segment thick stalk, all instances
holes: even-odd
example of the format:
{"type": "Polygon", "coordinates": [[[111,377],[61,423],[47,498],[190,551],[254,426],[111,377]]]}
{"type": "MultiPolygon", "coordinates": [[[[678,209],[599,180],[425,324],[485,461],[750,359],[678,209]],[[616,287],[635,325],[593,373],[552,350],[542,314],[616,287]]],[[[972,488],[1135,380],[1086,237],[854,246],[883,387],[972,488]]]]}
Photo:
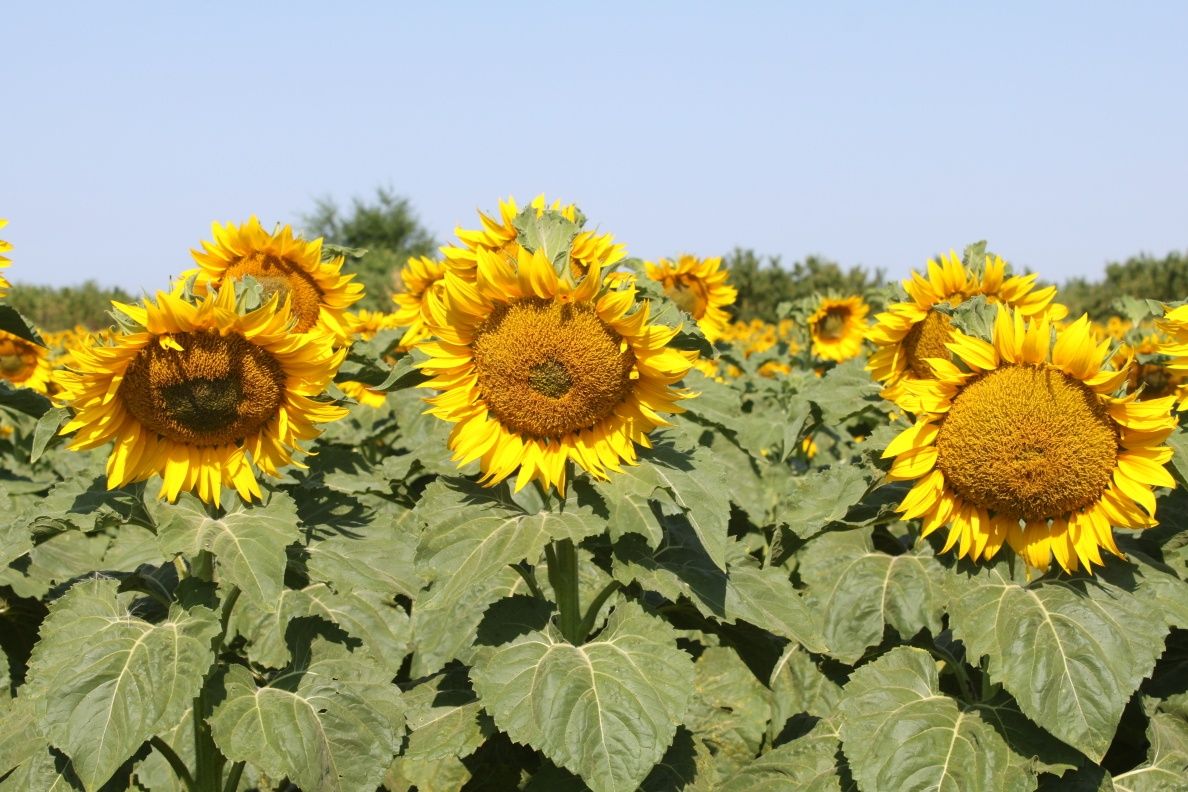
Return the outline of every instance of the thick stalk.
{"type": "Polygon", "coordinates": [[[586,635],[582,633],[582,616],[580,602],[577,557],[577,551],[571,539],[561,539],[546,546],[546,555],[548,566],[548,577],[556,598],[559,628],[564,638],[570,643],[576,646],[584,642],[586,635]]]}
{"type": "MultiPolygon", "coordinates": [[[[195,789],[199,792],[223,792],[223,769],[227,761],[214,742],[206,716],[209,703],[207,695],[207,684],[217,669],[221,667],[219,656],[224,645],[232,611],[240,595],[240,589],[233,585],[227,593],[222,606],[220,620],[220,632],[214,639],[212,648],[214,653],[215,661],[212,672],[208,674],[194,703],[194,721],[196,765],[195,780],[195,789]]],[[[231,774],[235,775],[234,767],[231,774]]],[[[238,777],[234,783],[238,784],[238,777]]]]}

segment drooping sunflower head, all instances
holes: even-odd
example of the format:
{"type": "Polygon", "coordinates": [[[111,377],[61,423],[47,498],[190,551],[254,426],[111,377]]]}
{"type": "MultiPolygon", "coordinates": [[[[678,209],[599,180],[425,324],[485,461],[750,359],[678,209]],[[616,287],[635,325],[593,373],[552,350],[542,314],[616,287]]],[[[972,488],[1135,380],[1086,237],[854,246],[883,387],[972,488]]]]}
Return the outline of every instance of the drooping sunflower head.
{"type": "Polygon", "coordinates": [[[237,308],[235,284],[227,283],[195,304],[164,292],[140,305],[115,304],[128,323],[128,330],[116,336],[112,344],[76,349],[72,369],[58,373],[62,401],[70,406],[75,416],[60,432],[75,435],[69,447],[81,450],[114,443],[107,465],[109,489],[157,475],[163,479],[160,495],[173,502],[181,491],[196,491],[202,500],[219,505],[223,486],[233,487],[245,501],[261,495],[252,465],[275,477],[279,468],[294,461],[293,453],[320,432],[313,424],[334,420],[347,414],[342,408],[318,399],[342,362],[346,349],[334,350],[332,337],[319,333],[293,334],[290,308],[275,293],[265,305],[248,312],[237,308]]]}
{"type": "Polygon", "coordinates": [[[429,357],[419,365],[431,377],[423,386],[438,391],[427,411],[456,425],[449,441],[459,467],[478,459],[484,485],[494,485],[518,471],[517,490],[533,479],[564,492],[568,460],[600,479],[636,461],[635,445],[648,446],[648,432],[668,423],[660,414],[682,411],[678,401],[690,395],[671,387],[691,369],[690,357],[668,346],[680,329],[649,324],[649,303],[638,301],[633,280],[604,278],[597,263],[582,277],[573,276],[567,250],[547,251],[519,245],[501,252],[478,248],[474,281],[448,271],[441,299],[431,300],[428,326],[434,338],[418,346],[429,357]]]}
{"type": "Polygon", "coordinates": [[[516,246],[520,244],[532,247],[535,241],[522,238],[526,220],[534,215],[537,219],[550,213],[560,220],[578,226],[569,242],[569,265],[575,277],[580,277],[594,265],[605,271],[625,257],[626,251],[623,245],[614,243],[612,235],[580,230],[586,219],[573,203],[564,205],[556,200],[549,204],[542,193],[535,197],[522,212],[513,197],[499,201],[499,218],[479,212],[483,228],[475,230],[457,228],[455,232],[462,245],[442,247],[446,267],[465,280],[475,280],[479,250],[498,253],[513,261],[516,257],[516,246]]]}
{"type": "Polygon", "coordinates": [[[902,284],[908,299],[888,306],[888,310],[876,315],[876,322],[867,335],[877,347],[866,366],[875,379],[885,385],[883,396],[914,412],[917,406],[911,402],[903,382],[933,377],[930,358],[953,359],[948,345],[949,317],[934,307],[943,303],[954,307],[980,294],[990,303],[1006,305],[1027,318],[1045,314],[1053,321],[1068,315],[1064,305],[1052,303],[1057,289],[1053,286],[1035,289],[1037,274],[1005,277],[1006,266],[1001,257],[984,253],[979,245],[967,250],[968,266],[953,251],[927,263],[927,277],[914,270],[902,284]]]}
{"type": "MultiPolygon", "coordinates": [[[[11,262],[4,254],[12,249],[12,245],[4,240],[0,239],[0,270],[10,266],[11,262]]],[[[2,274],[0,277],[0,298],[5,297],[11,285],[2,274]]],[[[8,221],[0,217],[0,230],[6,226],[8,221]]]]}
{"type": "Polygon", "coordinates": [[[395,327],[407,327],[401,343],[406,347],[411,347],[428,337],[425,323],[430,295],[435,291],[440,295],[447,266],[443,262],[435,261],[427,257],[410,257],[406,265],[400,272],[400,283],[392,298],[396,306],[394,314],[395,327]]]}
{"type": "Polygon", "coordinates": [[[1054,333],[1046,314],[1026,320],[1022,312],[1000,306],[990,342],[950,330],[953,359],[929,358],[937,379],[907,382],[922,407],[915,422],[888,446],[883,457],[894,457],[889,479],[917,481],[899,507],[905,519],[922,518],[922,536],[949,525],[944,551],[956,548],[959,556],[989,560],[1007,543],[1032,567],[1046,571],[1053,557],[1066,572],[1103,564],[1100,548],[1119,554],[1110,528],[1140,529],[1155,525],[1154,487],[1174,485],[1164,466],[1173,452],[1162,444],[1177,424],[1170,414],[1172,397],[1147,401],[1113,395],[1125,381],[1129,371],[1107,369],[1110,342],[1095,342],[1086,316],[1054,333]]]}
{"type": "Polygon", "coordinates": [[[6,382],[15,388],[27,388],[43,394],[48,394],[52,370],[48,349],[6,331],[0,329],[0,381],[6,382]]]}
{"type": "Polygon", "coordinates": [[[708,341],[713,342],[722,338],[731,320],[724,308],[733,304],[737,296],[737,289],[727,284],[728,271],[722,268],[722,261],[720,257],[701,259],[691,255],[682,255],[675,262],[667,259],[661,259],[659,263],[645,262],[647,276],[662,285],[666,295],[695,319],[708,341]]]}
{"type": "Polygon", "coordinates": [[[861,351],[866,334],[869,306],[860,296],[853,296],[846,298],[822,298],[815,311],[808,319],[813,354],[820,359],[841,362],[857,356],[861,351]]]}
{"type": "Polygon", "coordinates": [[[316,329],[332,334],[343,343],[351,334],[343,313],[364,296],[363,286],[353,280],[355,275],[342,273],[344,260],[340,255],[323,262],[323,240],[319,238],[309,241],[294,236],[291,226],[284,225],[269,233],[253,215],[244,225],[212,223],[213,242],[202,241],[202,251],[190,251],[199,266],[195,273],[194,290],[199,296],[218,289],[224,283],[250,277],[260,284],[266,297],[277,294],[290,302],[295,332],[302,333],[316,329]]]}

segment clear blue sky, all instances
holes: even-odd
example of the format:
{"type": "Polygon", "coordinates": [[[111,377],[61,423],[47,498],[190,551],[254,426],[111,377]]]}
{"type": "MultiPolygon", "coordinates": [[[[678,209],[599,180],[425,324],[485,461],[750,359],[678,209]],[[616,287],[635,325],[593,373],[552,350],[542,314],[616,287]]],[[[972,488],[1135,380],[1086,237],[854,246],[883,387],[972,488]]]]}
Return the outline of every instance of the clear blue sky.
{"type": "Polygon", "coordinates": [[[321,195],[344,202],[384,184],[411,198],[423,222],[445,243],[456,225],[475,227],[477,208],[494,209],[499,196],[546,194],[577,202],[591,220],[645,259],[685,251],[715,256],[739,244],[792,261],[812,252],[904,276],[934,252],[982,238],[1016,264],[1058,281],[1076,273],[1097,277],[1108,259],[1188,248],[1188,4],[1176,3],[786,3],[708,4],[688,2],[619,4],[419,3],[9,3],[1,11],[0,217],[8,217],[15,281],[67,284],[89,278],[134,289],[156,289],[190,262],[188,250],[208,235],[211,220],[297,221],[321,195]]]}

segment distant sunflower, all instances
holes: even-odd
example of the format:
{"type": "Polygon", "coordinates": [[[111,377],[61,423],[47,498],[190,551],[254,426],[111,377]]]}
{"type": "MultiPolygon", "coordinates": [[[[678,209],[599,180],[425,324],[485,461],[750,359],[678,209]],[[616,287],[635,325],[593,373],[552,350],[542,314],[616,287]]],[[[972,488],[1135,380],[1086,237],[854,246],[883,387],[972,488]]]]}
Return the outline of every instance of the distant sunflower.
{"type": "Polygon", "coordinates": [[[1181,384],[1188,376],[1188,303],[1174,308],[1166,308],[1164,317],[1155,322],[1164,335],[1159,341],[1156,348],[1158,352],[1171,358],[1165,366],[1168,375],[1180,388],[1176,396],[1179,400],[1178,411],[1188,409],[1188,398],[1184,398],[1181,384]]]}
{"type": "Polygon", "coordinates": [[[243,226],[212,224],[213,243],[202,241],[203,251],[190,251],[200,268],[196,271],[195,292],[200,295],[211,289],[217,289],[225,282],[250,276],[260,283],[266,296],[279,293],[290,300],[295,321],[294,331],[302,334],[316,327],[345,342],[351,333],[344,312],[364,296],[364,286],[353,281],[355,275],[342,273],[344,260],[341,256],[322,262],[323,239],[319,238],[309,241],[294,236],[291,226],[285,225],[269,234],[253,215],[243,226]]]}
{"type": "MultiPolygon", "coordinates": [[[[495,218],[480,211],[480,218],[483,228],[476,230],[455,229],[462,246],[442,247],[446,266],[465,280],[474,280],[477,264],[478,250],[501,253],[511,260],[515,260],[515,249],[519,241],[515,221],[520,211],[514,199],[509,197],[507,201],[499,201],[499,217],[495,218]]],[[[570,267],[574,277],[580,277],[592,266],[596,265],[604,271],[625,257],[626,251],[623,245],[614,243],[612,235],[580,230],[572,244],[570,252],[570,267]]],[[[552,210],[571,222],[578,222],[580,213],[574,204],[561,205],[558,200],[548,204],[542,193],[531,201],[528,208],[536,210],[538,214],[552,210]]]]}
{"type": "Polygon", "coordinates": [[[817,358],[840,362],[856,357],[861,351],[867,328],[866,317],[870,308],[860,296],[852,296],[843,299],[823,298],[808,322],[812,341],[812,352],[817,358]]]}
{"type": "Polygon", "coordinates": [[[1154,487],[1174,485],[1164,466],[1173,453],[1163,442],[1177,425],[1170,413],[1173,397],[1139,402],[1132,396],[1111,397],[1129,373],[1102,368],[1109,356],[1109,342],[1094,343],[1087,316],[1058,331],[1053,345],[1049,318],[1042,313],[1025,324],[1023,312],[999,307],[991,343],[953,331],[948,347],[956,359],[928,358],[935,380],[918,379],[906,383],[924,408],[914,424],[891,442],[882,456],[895,458],[889,476],[892,480],[917,481],[898,508],[905,519],[922,518],[924,536],[947,524],[949,529],[943,552],[956,547],[960,558],[992,559],[1006,542],[1034,568],[1047,570],[1053,557],[1066,572],[1103,564],[1100,547],[1120,556],[1110,528],[1140,529],[1155,525],[1154,487]]]}
{"type": "Polygon", "coordinates": [[[410,257],[406,265],[400,272],[400,288],[391,297],[396,306],[394,313],[394,326],[407,328],[401,343],[406,347],[410,347],[428,337],[425,322],[428,301],[431,293],[435,290],[439,292],[444,286],[445,264],[425,257],[410,257]]]}
{"type": "Polygon", "coordinates": [[[713,342],[723,337],[731,319],[724,308],[734,303],[738,290],[726,283],[729,272],[721,267],[722,261],[720,257],[701,259],[691,255],[681,255],[676,262],[661,258],[658,264],[645,262],[646,272],[649,278],[663,285],[666,295],[695,319],[708,341],[713,342]]]}
{"type": "Polygon", "coordinates": [[[139,329],[117,336],[113,345],[75,349],[73,371],[60,372],[61,398],[76,414],[60,433],[77,433],[69,447],[80,450],[114,442],[107,465],[108,489],[159,475],[163,480],[159,496],[174,502],[180,492],[197,489],[200,499],[219,505],[222,485],[233,487],[245,501],[261,495],[251,464],[275,477],[279,468],[292,462],[300,442],[320,434],[313,424],[336,420],[347,413],[342,407],[314,400],[332,379],[346,352],[332,349],[332,339],[324,334],[296,335],[291,330],[292,316],[276,295],[262,307],[244,315],[237,311],[234,287],[228,283],[196,304],[159,292],[155,303],[145,299],[143,306],[115,304],[139,329]]]}
{"type": "Polygon", "coordinates": [[[981,294],[991,303],[1000,303],[1017,310],[1026,318],[1045,313],[1054,321],[1067,315],[1067,308],[1052,302],[1056,294],[1056,286],[1035,289],[1036,273],[1005,278],[1005,263],[999,256],[987,257],[983,273],[968,271],[953,251],[941,256],[939,263],[931,258],[927,263],[927,279],[913,269],[911,278],[901,282],[910,300],[893,304],[884,312],[876,315],[876,322],[867,335],[877,348],[868,361],[867,368],[875,379],[886,386],[882,395],[910,411],[914,408],[904,386],[907,381],[930,378],[933,374],[927,360],[934,357],[949,360],[953,357],[947,347],[950,322],[948,316],[934,309],[937,304],[944,303],[954,306],[981,294]]]}
{"type": "Polygon", "coordinates": [[[51,377],[52,367],[47,349],[6,331],[0,330],[0,381],[9,382],[13,387],[30,389],[43,394],[47,394],[51,377]]]}
{"type": "MultiPolygon", "coordinates": [[[[11,262],[4,254],[12,249],[12,244],[0,239],[0,270],[10,266],[11,262]]],[[[5,297],[11,285],[2,274],[0,277],[0,298],[5,297]]],[[[8,222],[6,219],[0,218],[0,229],[4,228],[8,222]]]]}
{"type": "Polygon", "coordinates": [[[690,394],[670,388],[691,369],[690,357],[666,346],[679,330],[648,324],[649,303],[639,303],[631,280],[603,280],[597,263],[580,279],[558,272],[540,250],[533,253],[518,245],[503,252],[477,248],[475,281],[468,281],[451,270],[446,276],[443,299],[431,301],[429,328],[436,338],[417,347],[430,357],[420,365],[431,378],[424,386],[440,392],[427,400],[432,414],[456,424],[448,443],[459,466],[479,459],[484,485],[494,485],[518,470],[517,490],[533,479],[565,492],[567,459],[601,479],[636,461],[635,444],[649,447],[648,432],[668,423],[659,413],[682,412],[677,402],[690,394]]]}

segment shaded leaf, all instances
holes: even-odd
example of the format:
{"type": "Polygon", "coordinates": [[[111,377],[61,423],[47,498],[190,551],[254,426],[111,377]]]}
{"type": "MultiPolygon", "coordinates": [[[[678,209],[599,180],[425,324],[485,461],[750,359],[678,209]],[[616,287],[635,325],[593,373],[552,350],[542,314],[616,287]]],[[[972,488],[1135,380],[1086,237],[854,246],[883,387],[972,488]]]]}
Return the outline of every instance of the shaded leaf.
{"type": "Polygon", "coordinates": [[[499,648],[480,651],[471,677],[484,705],[513,740],[530,745],[561,766],[577,774],[597,792],[635,789],[663,756],[685,714],[693,681],[693,661],[675,646],[676,635],[667,624],[649,616],[633,604],[622,604],[614,610],[604,631],[596,639],[579,646],[570,645],[549,632],[533,632],[499,648]]]}

